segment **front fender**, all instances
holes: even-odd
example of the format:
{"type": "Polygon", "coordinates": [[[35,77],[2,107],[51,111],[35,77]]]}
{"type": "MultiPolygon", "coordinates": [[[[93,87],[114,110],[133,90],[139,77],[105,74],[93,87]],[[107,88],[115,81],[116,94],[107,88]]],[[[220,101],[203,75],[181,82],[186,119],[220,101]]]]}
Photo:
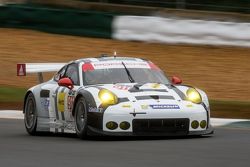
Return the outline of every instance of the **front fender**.
{"type": "Polygon", "coordinates": [[[93,127],[98,129],[102,129],[103,123],[103,112],[99,110],[97,103],[96,105],[96,100],[94,95],[92,93],[94,92],[87,90],[81,89],[78,93],[75,100],[73,109],[72,113],[73,117],[75,114],[75,110],[76,104],[79,98],[82,97],[84,98],[87,106],[86,105],[87,111],[87,122],[88,126],[93,127]]]}
{"type": "Polygon", "coordinates": [[[197,89],[196,87],[196,89],[200,94],[202,98],[202,100],[206,107],[209,109],[209,101],[206,93],[200,89],[197,89]]]}
{"type": "Polygon", "coordinates": [[[83,89],[79,90],[77,94],[74,102],[74,106],[72,112],[73,117],[75,113],[75,107],[77,102],[80,97],[84,97],[85,100],[87,105],[87,109],[89,109],[91,107],[95,107],[95,108],[97,107],[96,102],[94,98],[94,97],[91,92],[90,92],[86,90],[83,89]]]}

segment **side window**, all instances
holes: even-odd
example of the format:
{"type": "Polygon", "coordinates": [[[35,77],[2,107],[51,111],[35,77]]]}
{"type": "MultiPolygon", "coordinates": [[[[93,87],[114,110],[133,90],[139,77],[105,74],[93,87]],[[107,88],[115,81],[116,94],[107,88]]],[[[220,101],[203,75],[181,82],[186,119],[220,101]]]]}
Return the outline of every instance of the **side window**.
{"type": "Polygon", "coordinates": [[[66,72],[64,76],[70,78],[72,81],[74,85],[79,85],[79,81],[78,68],[78,64],[74,64],[76,63],[68,65],[68,69],[67,67],[66,72]]]}
{"type": "Polygon", "coordinates": [[[58,70],[60,71],[56,73],[54,77],[54,79],[57,83],[59,80],[59,79],[65,75],[66,67],[68,66],[64,66],[61,70],[58,70]]]}

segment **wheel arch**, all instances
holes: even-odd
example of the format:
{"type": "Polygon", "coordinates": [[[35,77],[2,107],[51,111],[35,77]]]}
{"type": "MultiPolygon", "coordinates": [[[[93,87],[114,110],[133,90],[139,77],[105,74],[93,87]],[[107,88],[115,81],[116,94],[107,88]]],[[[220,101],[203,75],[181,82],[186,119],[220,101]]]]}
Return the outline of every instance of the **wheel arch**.
{"type": "Polygon", "coordinates": [[[74,101],[74,102],[72,113],[73,117],[75,113],[75,107],[77,102],[80,97],[83,97],[85,99],[87,107],[97,107],[96,104],[96,102],[92,94],[90,94],[92,93],[86,90],[80,90],[77,95],[74,101]]]}
{"type": "Polygon", "coordinates": [[[23,108],[23,113],[25,113],[25,105],[26,107],[25,103],[26,105],[26,101],[29,95],[29,94],[33,93],[32,94],[34,93],[30,90],[28,90],[25,95],[24,99],[23,108]]]}
{"type": "Polygon", "coordinates": [[[77,94],[76,98],[75,98],[73,107],[72,112],[73,117],[75,114],[75,107],[77,102],[79,98],[83,97],[84,96],[80,93],[78,94],[77,94]]]}

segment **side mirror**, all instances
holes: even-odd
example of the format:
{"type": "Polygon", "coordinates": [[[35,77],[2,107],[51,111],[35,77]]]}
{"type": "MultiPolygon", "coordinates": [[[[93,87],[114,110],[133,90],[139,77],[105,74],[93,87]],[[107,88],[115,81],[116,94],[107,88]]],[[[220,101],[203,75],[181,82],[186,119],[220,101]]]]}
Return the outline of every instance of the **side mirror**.
{"type": "Polygon", "coordinates": [[[175,84],[181,84],[182,82],[183,81],[179,78],[175,76],[173,76],[172,79],[172,83],[175,84]]]}
{"type": "Polygon", "coordinates": [[[73,83],[70,78],[62,78],[58,81],[58,85],[61,86],[67,87],[69,89],[73,89],[74,85],[73,87],[73,83]]]}

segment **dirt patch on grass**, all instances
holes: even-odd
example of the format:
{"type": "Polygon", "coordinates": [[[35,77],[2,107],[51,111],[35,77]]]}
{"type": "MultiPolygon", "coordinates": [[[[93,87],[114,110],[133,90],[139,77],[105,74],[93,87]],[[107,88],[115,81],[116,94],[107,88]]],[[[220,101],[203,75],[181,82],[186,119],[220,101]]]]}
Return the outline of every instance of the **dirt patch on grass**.
{"type": "MultiPolygon", "coordinates": [[[[210,98],[217,99],[230,99],[250,101],[250,48],[224,47],[200,46],[190,46],[146,43],[136,42],[128,42],[104,39],[97,39],[51,34],[28,30],[12,29],[8,29],[0,28],[0,72],[0,86],[7,86],[27,87],[37,84],[37,80],[36,75],[30,75],[26,77],[16,77],[16,64],[24,62],[67,62],[76,59],[87,57],[97,56],[103,53],[111,54],[115,51],[122,56],[129,56],[145,58],[151,60],[165,71],[168,76],[176,75],[181,77],[185,84],[189,84],[205,90],[208,94],[210,98]]],[[[51,73],[49,77],[47,74],[47,78],[51,77],[51,73]]]]}

